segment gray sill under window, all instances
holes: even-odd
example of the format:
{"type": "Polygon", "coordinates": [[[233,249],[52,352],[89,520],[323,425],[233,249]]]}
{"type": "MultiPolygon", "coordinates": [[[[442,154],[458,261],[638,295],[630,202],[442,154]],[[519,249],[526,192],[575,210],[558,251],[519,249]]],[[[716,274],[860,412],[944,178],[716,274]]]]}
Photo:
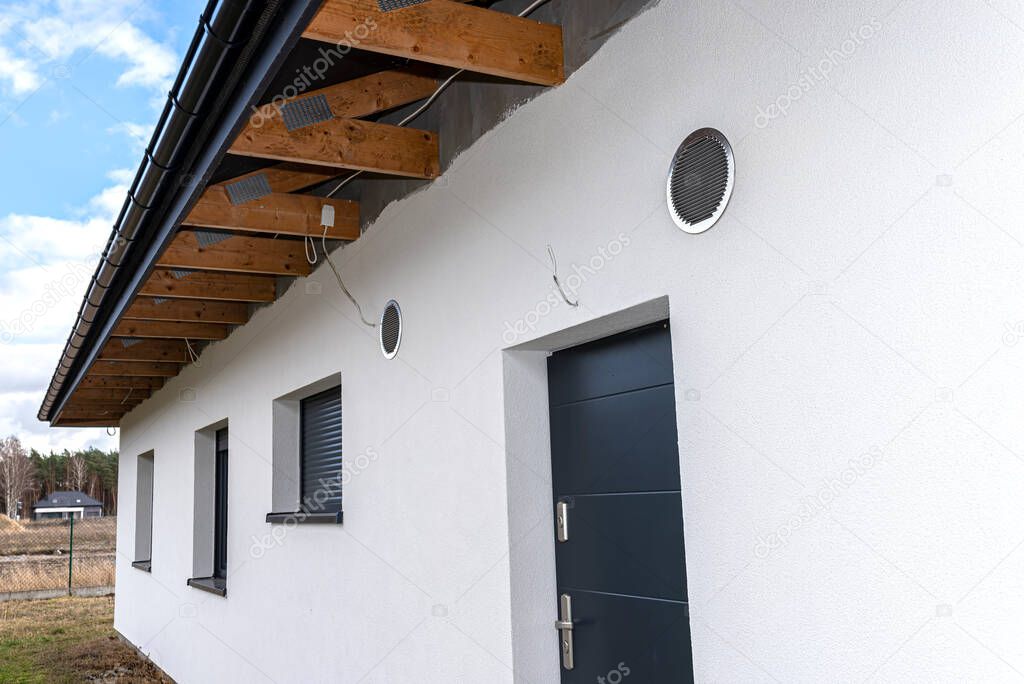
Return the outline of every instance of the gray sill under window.
{"type": "Polygon", "coordinates": [[[203,578],[191,578],[187,580],[187,585],[197,589],[218,595],[224,597],[226,596],[226,580],[222,578],[209,577],[203,578]]]}
{"type": "Polygon", "coordinates": [[[151,572],[151,560],[139,560],[131,563],[132,567],[146,572],[151,572]]]}
{"type": "Polygon", "coordinates": [[[294,512],[284,512],[270,513],[266,514],[266,522],[273,524],[341,524],[343,521],[343,515],[342,511],[326,513],[313,513],[302,511],[296,511],[294,512]]]}

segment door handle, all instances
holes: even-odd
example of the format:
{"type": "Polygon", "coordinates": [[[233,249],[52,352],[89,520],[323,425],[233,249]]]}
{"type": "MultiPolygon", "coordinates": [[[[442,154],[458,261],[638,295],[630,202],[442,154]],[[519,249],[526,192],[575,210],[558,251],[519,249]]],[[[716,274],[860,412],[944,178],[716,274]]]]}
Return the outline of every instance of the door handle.
{"type": "Polygon", "coordinates": [[[572,602],[571,597],[567,594],[560,594],[560,615],[555,624],[560,636],[560,649],[562,657],[562,665],[565,670],[572,670],[574,667],[574,654],[573,635],[572,602]]]}
{"type": "Polygon", "coordinates": [[[564,542],[568,541],[569,535],[568,519],[569,511],[569,504],[565,501],[559,501],[556,505],[556,533],[558,542],[564,542]]]}

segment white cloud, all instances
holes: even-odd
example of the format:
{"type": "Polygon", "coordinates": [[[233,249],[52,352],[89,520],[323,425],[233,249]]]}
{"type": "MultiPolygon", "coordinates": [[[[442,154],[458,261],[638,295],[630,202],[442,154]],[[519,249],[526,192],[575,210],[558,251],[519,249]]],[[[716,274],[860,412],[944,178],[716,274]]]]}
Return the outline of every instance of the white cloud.
{"type": "Polygon", "coordinates": [[[0,83],[5,83],[11,94],[16,97],[22,97],[29,94],[39,88],[43,81],[36,71],[36,65],[25,58],[17,57],[2,44],[0,44],[0,83]]]}
{"type": "Polygon", "coordinates": [[[173,50],[144,32],[136,23],[149,15],[144,4],[125,0],[52,0],[48,2],[26,2],[9,4],[0,10],[0,81],[14,97],[23,96],[39,87],[48,78],[74,78],[73,56],[84,59],[95,53],[125,65],[116,82],[118,86],[140,86],[160,92],[166,91],[177,69],[178,60],[173,50]]]}
{"type": "Polygon", "coordinates": [[[11,214],[0,218],[0,351],[4,356],[4,363],[0,365],[0,435],[17,434],[27,445],[42,450],[84,447],[89,444],[112,449],[117,443],[102,430],[86,429],[52,429],[37,420],[36,416],[97,260],[126,194],[132,172],[120,169],[107,175],[111,184],[94,197],[70,219],[59,219],[46,216],[11,214]]]}

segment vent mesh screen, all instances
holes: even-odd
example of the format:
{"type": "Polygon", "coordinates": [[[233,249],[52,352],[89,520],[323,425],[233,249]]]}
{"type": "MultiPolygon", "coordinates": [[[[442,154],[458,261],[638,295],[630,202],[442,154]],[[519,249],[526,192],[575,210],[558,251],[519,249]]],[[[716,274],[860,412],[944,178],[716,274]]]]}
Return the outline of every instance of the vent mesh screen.
{"type": "Polygon", "coordinates": [[[236,206],[244,203],[262,198],[272,193],[268,178],[263,172],[232,183],[226,184],[225,188],[229,196],[231,203],[236,206]]]}
{"type": "Polygon", "coordinates": [[[687,137],[674,156],[668,182],[668,200],[675,223],[688,232],[698,233],[708,229],[720,216],[731,194],[734,170],[731,148],[723,135],[712,129],[702,129],[687,137]]]}
{"type": "Polygon", "coordinates": [[[380,338],[382,351],[387,358],[393,358],[397,352],[401,338],[401,315],[400,310],[396,302],[392,301],[387,304],[381,319],[380,330],[380,338]]]}
{"type": "Polygon", "coordinates": [[[232,233],[219,232],[203,230],[195,230],[194,233],[199,246],[205,248],[219,243],[232,237],[232,233]]]}
{"type": "Polygon", "coordinates": [[[334,116],[325,95],[321,94],[296,100],[281,106],[281,112],[286,128],[289,132],[314,124],[332,120],[334,116]]]}
{"type": "Polygon", "coordinates": [[[393,10],[405,8],[425,2],[427,0],[378,0],[378,5],[381,11],[388,12],[393,10]]]}

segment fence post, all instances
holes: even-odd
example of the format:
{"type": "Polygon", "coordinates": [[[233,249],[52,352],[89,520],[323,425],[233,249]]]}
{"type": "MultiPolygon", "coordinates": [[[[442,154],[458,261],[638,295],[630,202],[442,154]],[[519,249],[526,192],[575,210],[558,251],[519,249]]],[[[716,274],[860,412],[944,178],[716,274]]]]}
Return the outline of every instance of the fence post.
{"type": "Polygon", "coordinates": [[[69,544],[68,580],[68,595],[72,596],[72,573],[73,555],[74,521],[75,516],[73,512],[70,513],[69,544]]]}

